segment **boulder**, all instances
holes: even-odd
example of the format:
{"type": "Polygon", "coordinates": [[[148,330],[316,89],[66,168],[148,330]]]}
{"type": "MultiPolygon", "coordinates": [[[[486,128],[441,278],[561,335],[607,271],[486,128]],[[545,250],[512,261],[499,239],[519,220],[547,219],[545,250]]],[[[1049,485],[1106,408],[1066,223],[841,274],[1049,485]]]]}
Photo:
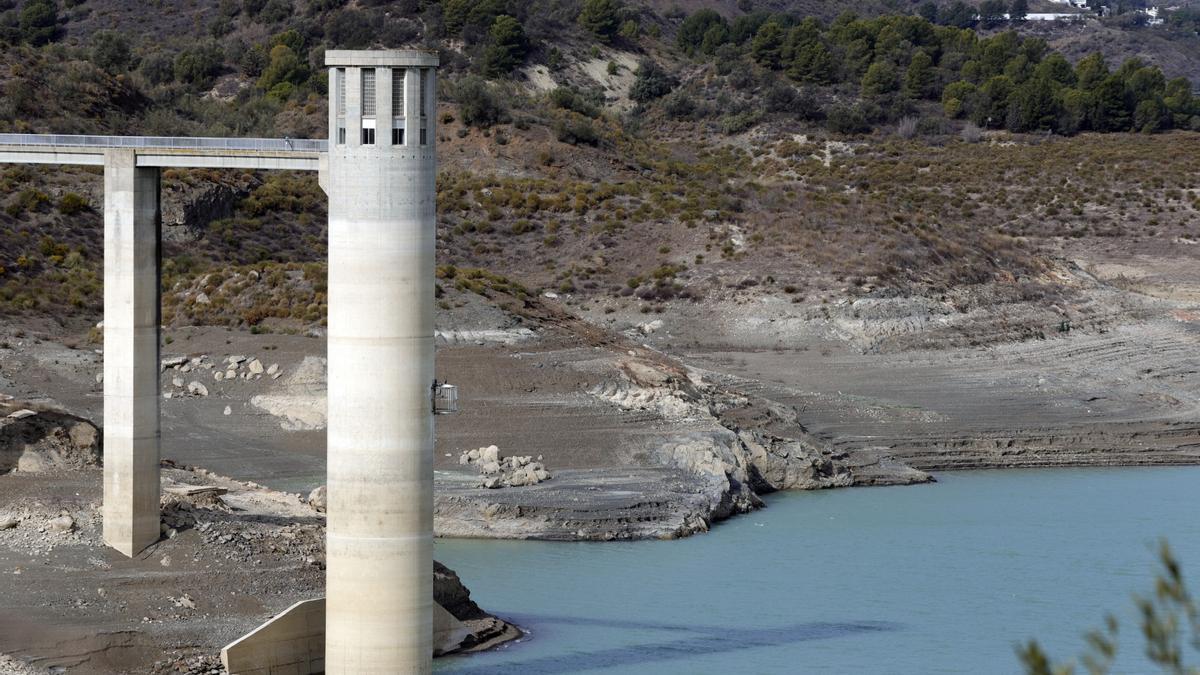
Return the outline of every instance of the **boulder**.
{"type": "Polygon", "coordinates": [[[327,490],[326,486],[321,486],[311,491],[307,500],[310,506],[316,511],[324,513],[327,508],[327,490]]]}
{"type": "Polygon", "coordinates": [[[16,528],[20,521],[14,516],[0,516],[0,531],[16,528]]]}
{"type": "Polygon", "coordinates": [[[263,365],[260,360],[256,359],[250,361],[248,366],[250,373],[257,375],[261,374],[265,371],[263,365]]]}
{"type": "Polygon", "coordinates": [[[69,532],[75,529],[75,523],[72,517],[65,514],[51,520],[47,524],[47,529],[56,532],[69,532]]]}
{"type": "Polygon", "coordinates": [[[278,363],[273,363],[267,368],[266,373],[271,376],[276,375],[280,369],[278,363]]]}
{"type": "Polygon", "coordinates": [[[187,388],[189,393],[196,396],[208,396],[209,392],[205,385],[197,381],[193,381],[189,383],[187,388]]]}
{"type": "Polygon", "coordinates": [[[648,335],[662,329],[665,324],[661,319],[657,319],[640,325],[639,330],[644,334],[648,335]]]}

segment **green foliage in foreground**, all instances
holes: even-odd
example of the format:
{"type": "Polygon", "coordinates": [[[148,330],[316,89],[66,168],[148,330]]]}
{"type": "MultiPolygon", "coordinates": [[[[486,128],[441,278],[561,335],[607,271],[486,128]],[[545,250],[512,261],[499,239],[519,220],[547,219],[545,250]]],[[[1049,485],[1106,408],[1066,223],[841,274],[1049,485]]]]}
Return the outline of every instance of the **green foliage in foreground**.
{"type": "MultiPolygon", "coordinates": [[[[1184,662],[1188,651],[1200,653],[1200,607],[1185,585],[1180,565],[1164,541],[1159,548],[1162,569],[1156,577],[1154,592],[1148,597],[1134,596],[1140,615],[1140,629],[1145,641],[1145,656],[1165,673],[1176,675],[1194,675],[1200,672],[1200,666],[1189,666],[1184,662]]],[[[1104,675],[1110,672],[1118,651],[1118,620],[1111,615],[1107,615],[1104,629],[1093,630],[1086,634],[1088,650],[1080,659],[1089,675],[1104,675]]],[[[1017,651],[1027,675],[1071,675],[1077,671],[1075,662],[1055,663],[1036,641],[1031,641],[1017,651]]]]}

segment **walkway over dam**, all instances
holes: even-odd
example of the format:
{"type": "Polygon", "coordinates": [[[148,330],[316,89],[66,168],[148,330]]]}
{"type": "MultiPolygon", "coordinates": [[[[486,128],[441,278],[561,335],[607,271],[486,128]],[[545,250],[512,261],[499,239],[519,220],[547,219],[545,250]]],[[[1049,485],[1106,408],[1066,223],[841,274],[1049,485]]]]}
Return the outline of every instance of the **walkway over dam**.
{"type": "Polygon", "coordinates": [[[309,139],[206,138],[134,136],[24,134],[0,133],[0,163],[79,165],[104,166],[106,155],[116,151],[132,151],[136,158],[136,168],[218,168],[257,170],[319,170],[320,156],[328,150],[328,141],[309,139]]]}

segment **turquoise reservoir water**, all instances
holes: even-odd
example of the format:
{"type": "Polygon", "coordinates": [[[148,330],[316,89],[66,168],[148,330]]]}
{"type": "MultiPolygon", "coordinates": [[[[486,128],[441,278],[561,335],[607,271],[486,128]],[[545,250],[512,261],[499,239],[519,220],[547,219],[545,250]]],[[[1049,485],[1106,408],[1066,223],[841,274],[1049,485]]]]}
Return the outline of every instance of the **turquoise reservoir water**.
{"type": "Polygon", "coordinates": [[[1014,645],[1034,635],[1058,658],[1082,651],[1082,631],[1099,626],[1107,610],[1122,619],[1122,653],[1117,672],[1146,672],[1130,594],[1151,591],[1158,538],[1169,538],[1196,593],[1200,593],[1200,468],[946,472],[935,485],[780,494],[770,497],[768,509],[721,524],[708,534],[678,541],[592,544],[439,540],[436,557],[459,572],[480,605],[531,630],[527,639],[487,654],[438,660],[437,671],[446,674],[631,673],[1017,673],[1014,645]]]}

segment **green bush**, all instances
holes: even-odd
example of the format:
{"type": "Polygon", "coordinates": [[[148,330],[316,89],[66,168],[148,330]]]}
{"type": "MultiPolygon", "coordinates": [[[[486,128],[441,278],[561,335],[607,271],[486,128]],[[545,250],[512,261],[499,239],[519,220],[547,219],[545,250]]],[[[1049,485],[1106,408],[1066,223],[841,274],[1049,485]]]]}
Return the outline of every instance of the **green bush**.
{"type": "Polygon", "coordinates": [[[16,217],[25,212],[42,210],[40,209],[49,202],[49,197],[43,192],[39,190],[30,188],[23,190],[16,195],[6,208],[6,212],[11,216],[16,217]]]}
{"type": "Polygon", "coordinates": [[[59,30],[59,20],[56,0],[28,0],[19,12],[19,24],[22,37],[28,43],[37,46],[46,44],[52,41],[57,37],[59,30]]]}
{"type": "Polygon", "coordinates": [[[717,41],[723,29],[728,34],[728,28],[726,20],[714,10],[706,8],[697,11],[686,18],[681,25],[677,34],[677,43],[680,49],[690,55],[709,46],[714,50],[720,44],[710,44],[717,41]]]}
{"type": "Polygon", "coordinates": [[[488,85],[483,79],[476,77],[467,77],[454,90],[454,97],[460,105],[460,115],[465,125],[481,128],[486,128],[498,123],[505,111],[500,101],[492,92],[488,85]]]}
{"type": "Polygon", "coordinates": [[[569,87],[558,87],[550,92],[549,97],[551,102],[557,107],[575,112],[591,118],[597,118],[600,113],[599,106],[601,102],[601,96],[595,93],[586,94],[569,87]]]}
{"type": "Polygon", "coordinates": [[[656,63],[649,59],[645,59],[640,62],[630,89],[629,96],[631,100],[643,104],[662,97],[671,92],[678,83],[676,79],[665,71],[656,63]]]}
{"type": "Polygon", "coordinates": [[[99,31],[93,37],[93,43],[91,59],[96,66],[110,73],[118,73],[126,71],[129,67],[131,60],[131,52],[128,42],[124,36],[112,31],[99,31]]]}
{"type": "Polygon", "coordinates": [[[261,21],[265,23],[279,23],[284,21],[291,16],[293,9],[291,0],[269,0],[257,17],[261,21]]]}
{"type": "Polygon", "coordinates": [[[58,205],[58,211],[64,215],[75,215],[88,209],[89,207],[87,200],[79,194],[72,192],[66,192],[60,199],[58,205]]]}
{"type": "Polygon", "coordinates": [[[170,82],[174,76],[174,67],[172,57],[162,52],[154,52],[143,59],[139,67],[139,71],[146,81],[153,85],[160,85],[170,82]]]}
{"type": "Polygon", "coordinates": [[[183,50],[175,59],[173,71],[176,79],[181,82],[202,89],[211,86],[214,77],[220,70],[223,60],[223,54],[221,49],[215,42],[183,50]]]}
{"type": "Polygon", "coordinates": [[[556,139],[562,142],[577,145],[581,144],[595,146],[599,144],[600,138],[593,125],[589,120],[581,118],[575,118],[568,120],[561,120],[555,124],[556,139]]]}
{"type": "Polygon", "coordinates": [[[761,116],[758,111],[746,111],[733,115],[729,115],[722,119],[722,131],[728,135],[734,135],[747,131],[757,124],[761,116]]]}
{"type": "MultiPolygon", "coordinates": [[[[287,85],[298,86],[307,81],[311,74],[307,64],[301,61],[292,48],[284,44],[278,44],[270,50],[270,61],[259,80],[259,87],[273,93],[278,85],[287,85]]],[[[281,101],[288,97],[276,95],[281,101]]]]}
{"type": "Polygon", "coordinates": [[[867,133],[872,129],[862,109],[857,106],[833,105],[826,113],[827,121],[826,125],[829,130],[835,133],[850,135],[867,133]]]}

